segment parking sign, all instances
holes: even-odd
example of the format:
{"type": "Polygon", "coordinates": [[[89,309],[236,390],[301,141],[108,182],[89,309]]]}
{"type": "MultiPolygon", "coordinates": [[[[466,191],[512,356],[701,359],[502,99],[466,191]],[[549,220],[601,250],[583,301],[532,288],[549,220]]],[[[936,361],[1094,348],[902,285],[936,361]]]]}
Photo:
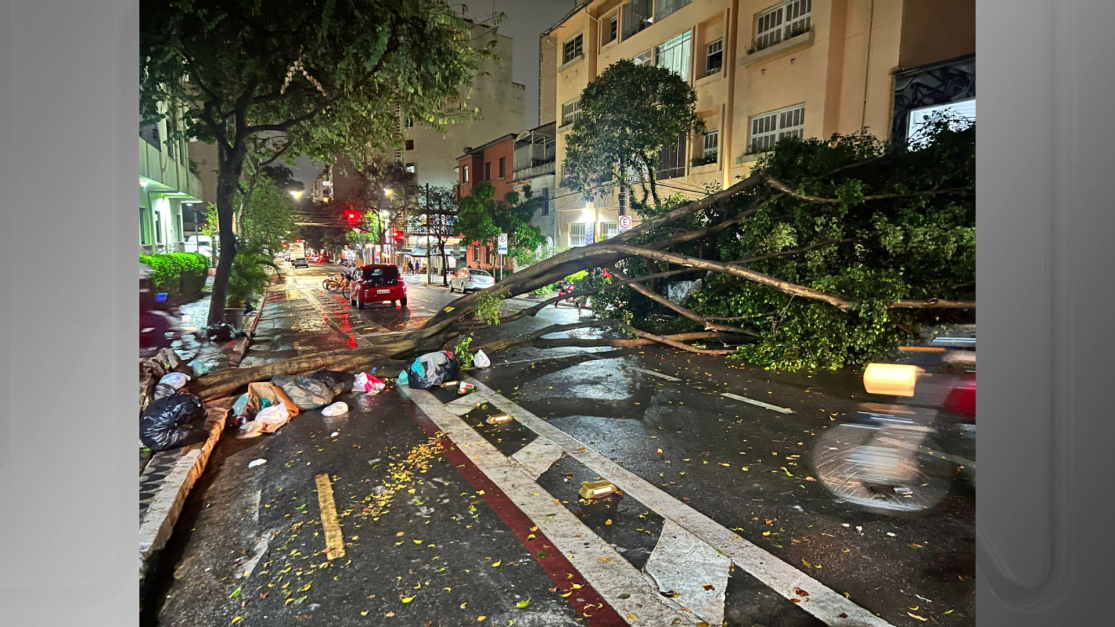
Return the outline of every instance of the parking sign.
{"type": "Polygon", "coordinates": [[[619,216],[618,225],[618,229],[621,233],[630,229],[632,225],[632,221],[631,216],[627,215],[619,216]]]}
{"type": "Polygon", "coordinates": [[[508,236],[505,232],[499,235],[498,242],[498,253],[505,255],[508,253],[508,236]]]}

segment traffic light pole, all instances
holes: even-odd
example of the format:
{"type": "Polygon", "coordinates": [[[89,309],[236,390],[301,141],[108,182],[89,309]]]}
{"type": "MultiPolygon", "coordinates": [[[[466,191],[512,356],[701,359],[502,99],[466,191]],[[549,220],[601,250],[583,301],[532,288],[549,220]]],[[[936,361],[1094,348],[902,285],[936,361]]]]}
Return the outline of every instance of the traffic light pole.
{"type": "Polygon", "coordinates": [[[430,200],[430,187],[428,182],[426,185],[426,236],[427,240],[426,245],[426,257],[427,279],[427,285],[430,285],[432,281],[432,270],[430,262],[430,224],[429,213],[431,209],[430,200]]]}

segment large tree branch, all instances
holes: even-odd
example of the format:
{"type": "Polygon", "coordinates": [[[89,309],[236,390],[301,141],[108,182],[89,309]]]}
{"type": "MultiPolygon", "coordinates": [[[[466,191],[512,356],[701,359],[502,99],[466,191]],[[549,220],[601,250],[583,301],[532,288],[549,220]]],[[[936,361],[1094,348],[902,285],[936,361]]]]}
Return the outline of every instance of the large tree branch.
{"type": "MultiPolygon", "coordinates": [[[[972,189],[968,187],[957,188],[935,189],[904,193],[892,193],[869,195],[864,196],[862,202],[880,200],[907,198],[930,195],[970,193],[972,189]]],[[[835,198],[828,198],[799,193],[784,183],[768,175],[766,179],[769,186],[790,197],[815,204],[838,204],[842,200],[835,198]]]]}
{"type": "Polygon", "coordinates": [[[607,247],[616,252],[630,256],[637,256],[679,265],[732,275],[773,288],[781,292],[827,303],[848,312],[858,307],[858,303],[823,292],[738,266],[719,262],[710,261],[694,257],[628,245],[612,245],[607,247]]]}
{"type": "MultiPolygon", "coordinates": [[[[756,332],[713,322],[691,310],[664,297],[638,282],[633,282],[630,286],[634,291],[690,320],[701,324],[706,330],[710,330],[754,336],[758,336],[756,332]]],[[[614,271],[622,276],[622,272],[613,267],[614,271]]]]}

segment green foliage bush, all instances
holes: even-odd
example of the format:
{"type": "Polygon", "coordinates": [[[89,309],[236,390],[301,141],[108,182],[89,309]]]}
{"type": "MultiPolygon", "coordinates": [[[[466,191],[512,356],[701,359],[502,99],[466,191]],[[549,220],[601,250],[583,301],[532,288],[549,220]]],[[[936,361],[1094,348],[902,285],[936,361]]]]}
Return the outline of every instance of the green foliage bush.
{"type": "Polygon", "coordinates": [[[193,253],[169,253],[165,254],[139,255],[140,262],[152,268],[151,282],[156,292],[165,292],[171,297],[193,296],[200,292],[205,283],[209,265],[208,260],[204,255],[193,253]]]}
{"type": "Polygon", "coordinates": [[[266,268],[270,267],[278,271],[270,256],[264,253],[261,247],[255,246],[249,246],[239,251],[233,263],[228,288],[226,304],[230,307],[241,307],[255,295],[262,294],[272,280],[271,275],[267,273],[266,268]]]}

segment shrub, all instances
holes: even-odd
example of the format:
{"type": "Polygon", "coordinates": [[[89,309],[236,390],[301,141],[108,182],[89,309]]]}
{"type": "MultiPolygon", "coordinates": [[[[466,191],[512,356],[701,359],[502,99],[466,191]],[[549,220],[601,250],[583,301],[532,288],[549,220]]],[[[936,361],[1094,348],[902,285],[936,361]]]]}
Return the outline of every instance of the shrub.
{"type": "Polygon", "coordinates": [[[246,247],[239,252],[234,260],[230,275],[226,303],[227,307],[241,307],[255,295],[262,294],[272,280],[265,268],[269,267],[278,270],[269,256],[263,252],[261,247],[246,247]]]}
{"type": "Polygon", "coordinates": [[[155,291],[167,293],[171,297],[193,296],[199,293],[204,285],[208,271],[209,262],[205,256],[197,253],[169,253],[164,254],[140,255],[139,262],[152,268],[150,279],[155,291]]]}

